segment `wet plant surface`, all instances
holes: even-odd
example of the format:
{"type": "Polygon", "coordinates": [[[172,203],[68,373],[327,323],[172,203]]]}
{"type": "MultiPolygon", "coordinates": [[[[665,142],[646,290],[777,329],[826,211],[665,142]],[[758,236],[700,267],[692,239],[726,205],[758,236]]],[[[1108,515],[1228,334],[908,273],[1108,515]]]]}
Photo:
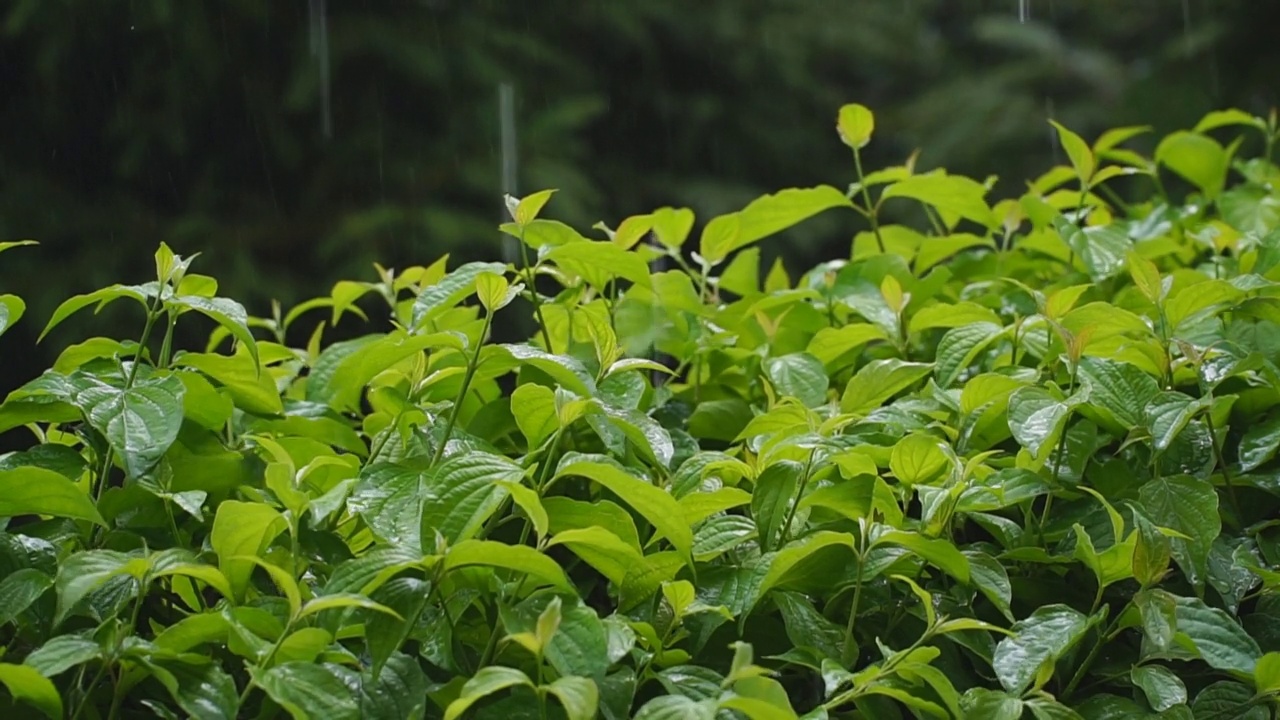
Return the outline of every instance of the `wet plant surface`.
{"type": "MultiPolygon", "coordinates": [[[[187,259],[161,246],[151,282],[112,286],[67,300],[47,322],[45,342],[72,340],[53,366],[0,404],[0,431],[24,436],[28,449],[0,457],[0,678],[18,712],[56,717],[547,718],[1271,718],[1280,684],[1280,461],[1280,173],[1271,161],[1277,121],[1226,110],[1159,141],[1151,158],[1128,148],[1142,128],[1113,129],[1091,143],[1056,126],[1068,165],[1051,169],[1016,197],[994,199],[984,181],[912,167],[863,168],[875,118],[852,104],[838,112],[838,137],[852,153],[853,186],[786,189],[696,227],[692,211],[669,207],[584,233],[546,217],[551,191],[511,199],[505,232],[520,242],[523,261],[385,269],[296,307],[253,318],[187,259]],[[819,213],[842,214],[857,231],[849,257],[798,274],[762,262],[760,242],[819,213]],[[137,338],[63,338],[55,327],[68,316],[118,302],[137,305],[137,338]],[[524,344],[489,340],[506,313],[535,317],[538,332],[524,344]],[[174,347],[174,327],[199,322],[214,328],[206,348],[174,347]],[[329,343],[330,327],[352,312],[369,322],[369,334],[329,343]],[[888,205],[915,209],[926,231],[879,221],[888,205]]],[[[22,300],[0,294],[0,333],[24,315],[22,300]]]]}

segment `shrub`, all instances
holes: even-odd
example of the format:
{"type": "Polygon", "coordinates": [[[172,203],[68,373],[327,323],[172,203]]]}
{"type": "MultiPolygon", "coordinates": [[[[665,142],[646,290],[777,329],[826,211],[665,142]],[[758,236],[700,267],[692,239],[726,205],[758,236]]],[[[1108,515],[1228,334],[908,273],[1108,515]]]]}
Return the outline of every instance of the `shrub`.
{"type": "MultiPolygon", "coordinates": [[[[541,214],[550,190],[508,202],[525,262],[379,269],[376,282],[339,282],[329,295],[259,319],[217,293],[217,282],[162,245],[152,282],[109,287],[67,300],[48,322],[45,335],[72,313],[125,298],[141,306],[139,341],[95,337],[68,347],[51,368],[0,404],[0,431],[30,431],[32,447],[0,457],[0,625],[4,647],[0,679],[15,702],[51,717],[584,718],[1269,718],[1280,688],[1280,502],[1280,283],[1280,173],[1270,161],[1278,123],[1227,110],[1161,140],[1150,159],[1123,146],[1142,129],[1111,130],[1092,144],[1057,126],[1070,165],[1051,169],[1018,197],[989,204],[989,183],[905,164],[864,174],[860,153],[874,132],[871,112],[852,104],[838,113],[839,138],[852,150],[858,180],[845,192],[829,186],[784,190],[705,224],[692,252],[693,212],[672,207],[626,219],[595,242],[541,214]],[[757,242],[823,211],[864,216],[849,256],[794,277],[780,264],[763,269],[757,242]],[[368,319],[373,297],[393,328],[326,344],[325,331],[349,313],[368,319]],[[486,343],[499,314],[531,312],[539,329],[529,343],[486,343]],[[207,348],[174,349],[174,326],[199,314],[215,323],[207,348]],[[1263,155],[1246,160],[1210,135],[1235,130],[1262,136],[1263,155]],[[878,221],[886,204],[917,208],[926,231],[878,221]],[[1152,191],[1148,200],[1126,203],[1110,184],[1152,191]],[[301,346],[291,343],[316,311],[325,313],[301,346]]],[[[0,332],[23,314],[18,299],[0,295],[0,332]]]]}

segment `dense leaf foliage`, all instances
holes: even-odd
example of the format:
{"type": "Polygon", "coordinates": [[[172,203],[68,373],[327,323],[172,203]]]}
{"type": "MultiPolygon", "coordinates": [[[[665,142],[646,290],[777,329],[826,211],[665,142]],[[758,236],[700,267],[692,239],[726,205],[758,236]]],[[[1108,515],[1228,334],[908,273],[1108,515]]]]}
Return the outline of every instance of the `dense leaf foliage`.
{"type": "MultiPolygon", "coordinates": [[[[28,449],[0,457],[0,637],[0,683],[21,710],[55,717],[532,718],[1267,718],[1280,694],[1280,282],[1280,172],[1270,160],[1278,122],[1227,110],[1161,140],[1152,158],[1125,147],[1142,128],[1113,129],[1092,143],[1055,124],[1068,164],[1048,170],[1016,198],[989,199],[989,183],[905,164],[864,173],[862,152],[877,132],[871,111],[851,104],[838,112],[837,136],[852,151],[853,185],[784,189],[696,227],[693,211],[667,207],[605,227],[594,240],[544,215],[551,190],[508,200],[507,232],[523,247],[522,263],[431,264],[336,284],[329,295],[257,318],[164,245],[155,256],[155,280],[105,288],[69,299],[47,321],[46,336],[71,314],[126,299],[139,307],[139,339],[85,338],[0,404],[0,430],[35,436],[28,449]],[[759,241],[822,212],[864,225],[844,259],[792,276],[781,263],[761,267],[759,241]],[[368,319],[374,300],[393,327],[330,344],[325,331],[349,312],[368,319]],[[526,343],[489,342],[496,321],[513,313],[535,317],[538,333],[526,343]],[[175,348],[175,328],[201,316],[214,328],[206,348],[175,348]],[[1123,204],[1110,183],[1145,182],[1150,201],[1123,204]],[[927,234],[883,220],[892,206],[927,219],[927,234]],[[1237,158],[1240,133],[1260,135],[1265,155],[1237,158]],[[299,323],[315,323],[304,347],[285,341],[299,323]]],[[[23,315],[22,301],[0,295],[0,333],[23,315]]]]}

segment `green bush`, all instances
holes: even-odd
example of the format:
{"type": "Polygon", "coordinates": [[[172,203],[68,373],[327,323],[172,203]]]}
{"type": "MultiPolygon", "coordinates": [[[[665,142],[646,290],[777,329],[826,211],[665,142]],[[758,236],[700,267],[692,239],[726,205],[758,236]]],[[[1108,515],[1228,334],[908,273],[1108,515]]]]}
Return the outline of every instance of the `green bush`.
{"type": "MultiPolygon", "coordinates": [[[[706,223],[693,243],[694,213],[673,207],[626,219],[594,241],[542,215],[550,190],[507,202],[525,262],[379,269],[376,282],[339,282],[329,295],[258,319],[162,245],[153,282],[108,287],[64,302],[44,333],[77,311],[128,298],[143,308],[138,341],[95,337],[67,347],[52,368],[0,404],[0,431],[31,432],[32,447],[0,457],[1,681],[15,703],[51,717],[560,718],[1270,718],[1280,689],[1280,366],[1280,172],[1270,161],[1278,123],[1227,110],[1161,140],[1152,159],[1124,147],[1142,128],[1112,130],[1091,144],[1057,127],[1070,166],[1052,168],[1017,198],[990,202],[987,183],[907,164],[863,173],[861,153],[874,132],[871,112],[852,104],[838,113],[839,138],[853,150],[854,185],[785,190],[706,223]],[[795,277],[780,264],[762,268],[757,242],[823,211],[866,218],[848,258],[795,277]],[[351,312],[368,320],[376,302],[393,329],[326,344],[325,330],[351,312]],[[528,344],[487,343],[499,313],[533,315],[539,330],[528,344]],[[200,314],[214,324],[207,348],[175,349],[174,328],[200,314]],[[880,222],[882,208],[917,212],[925,230],[880,222]],[[1212,136],[1234,132],[1263,147],[1251,160],[1212,136]],[[1150,189],[1148,202],[1123,203],[1110,184],[1150,189]]],[[[0,295],[0,333],[22,316],[22,302],[0,295]]]]}

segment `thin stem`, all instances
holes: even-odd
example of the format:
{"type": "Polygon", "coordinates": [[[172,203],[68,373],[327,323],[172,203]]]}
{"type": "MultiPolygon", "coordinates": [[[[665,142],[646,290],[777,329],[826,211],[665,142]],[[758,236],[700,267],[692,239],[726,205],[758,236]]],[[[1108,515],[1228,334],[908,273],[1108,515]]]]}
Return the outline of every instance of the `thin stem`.
{"type": "Polygon", "coordinates": [[[460,411],[478,364],[480,352],[484,345],[484,339],[488,335],[492,321],[492,314],[487,314],[485,319],[479,339],[476,344],[466,370],[458,395],[450,412],[450,416],[443,435],[430,464],[433,468],[440,461],[457,421],[460,411]]]}
{"type": "Polygon", "coordinates": [[[1206,423],[1214,453],[1215,460],[1222,472],[1229,503],[1238,523],[1243,523],[1243,517],[1232,476],[1222,453],[1211,411],[1205,414],[1206,423]]]}
{"type": "Polygon", "coordinates": [[[864,182],[864,175],[859,150],[855,147],[853,151],[855,162],[855,166],[863,198],[867,211],[867,215],[877,242],[878,251],[882,254],[886,253],[886,247],[880,229],[876,210],[871,201],[869,190],[864,182]]]}
{"type": "Polygon", "coordinates": [[[526,284],[545,347],[547,352],[554,352],[544,316],[540,297],[536,288],[536,274],[528,253],[528,247],[525,241],[525,228],[522,224],[520,232],[520,245],[526,284]]]}
{"type": "Polygon", "coordinates": [[[108,662],[102,661],[98,670],[91,681],[74,712],[71,716],[71,720],[78,720],[86,708],[88,704],[89,699],[107,672],[108,662]]]}
{"type": "Polygon", "coordinates": [[[158,362],[158,366],[166,369],[169,365],[171,356],[173,335],[176,324],[176,317],[173,312],[167,312],[167,316],[166,331],[163,340],[158,362]]]}
{"type": "Polygon", "coordinates": [[[1060,699],[1064,701],[1071,696],[1083,679],[1088,670],[1096,660],[1106,642],[1123,615],[1123,611],[1118,613],[1105,630],[1100,632],[1098,639],[1075,672],[1062,693],[1060,699]]]}
{"type": "Polygon", "coordinates": [[[810,453],[793,502],[790,507],[786,518],[783,524],[777,548],[781,548],[785,546],[788,539],[789,532],[800,502],[811,476],[814,456],[817,449],[811,449],[810,453]]]}

